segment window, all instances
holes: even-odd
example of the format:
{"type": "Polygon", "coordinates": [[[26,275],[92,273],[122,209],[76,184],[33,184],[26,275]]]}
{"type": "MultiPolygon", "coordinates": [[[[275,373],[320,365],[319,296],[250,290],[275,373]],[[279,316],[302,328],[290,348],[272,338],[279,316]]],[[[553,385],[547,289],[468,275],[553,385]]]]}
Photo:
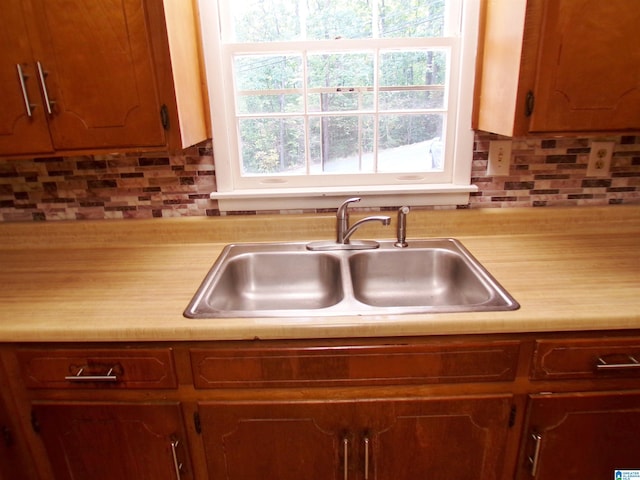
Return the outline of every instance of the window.
{"type": "Polygon", "coordinates": [[[211,194],[224,210],[320,207],[336,206],[343,195],[362,194],[371,205],[466,203],[470,190],[470,173],[473,136],[470,125],[478,13],[478,0],[200,0],[206,68],[210,94],[218,191],[211,194]]]}

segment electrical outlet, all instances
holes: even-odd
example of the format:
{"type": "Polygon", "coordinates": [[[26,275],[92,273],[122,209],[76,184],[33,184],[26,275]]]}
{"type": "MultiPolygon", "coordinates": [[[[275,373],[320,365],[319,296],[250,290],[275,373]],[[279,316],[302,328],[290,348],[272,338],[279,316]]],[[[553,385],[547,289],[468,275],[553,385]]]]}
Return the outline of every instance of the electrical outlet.
{"type": "Polygon", "coordinates": [[[504,176],[509,175],[509,170],[511,161],[512,141],[491,141],[489,145],[489,150],[487,174],[493,176],[504,176]]]}
{"type": "Polygon", "coordinates": [[[605,176],[609,174],[614,146],[614,142],[592,142],[587,172],[587,176],[605,176]]]}

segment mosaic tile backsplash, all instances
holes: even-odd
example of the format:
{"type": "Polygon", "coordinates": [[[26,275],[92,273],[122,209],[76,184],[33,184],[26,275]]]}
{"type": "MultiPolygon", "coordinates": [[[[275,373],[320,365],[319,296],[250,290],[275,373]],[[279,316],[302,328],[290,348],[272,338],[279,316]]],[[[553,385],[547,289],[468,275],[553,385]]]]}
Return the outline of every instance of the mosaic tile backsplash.
{"type": "MultiPolygon", "coordinates": [[[[232,214],[240,212],[220,212],[215,201],[209,200],[208,193],[215,189],[215,170],[213,153],[210,140],[173,156],[158,154],[118,154],[99,156],[58,157],[27,159],[0,159],[0,221],[82,220],[87,219],[129,219],[178,216],[211,216],[232,214]]],[[[640,134],[597,138],[513,138],[511,168],[508,176],[493,177],[486,174],[489,142],[506,138],[482,132],[476,132],[473,152],[472,183],[478,186],[479,191],[471,195],[469,204],[444,208],[530,207],[640,203],[640,134]],[[605,177],[587,177],[587,165],[591,140],[615,141],[615,145],[610,174],[605,177]]]]}

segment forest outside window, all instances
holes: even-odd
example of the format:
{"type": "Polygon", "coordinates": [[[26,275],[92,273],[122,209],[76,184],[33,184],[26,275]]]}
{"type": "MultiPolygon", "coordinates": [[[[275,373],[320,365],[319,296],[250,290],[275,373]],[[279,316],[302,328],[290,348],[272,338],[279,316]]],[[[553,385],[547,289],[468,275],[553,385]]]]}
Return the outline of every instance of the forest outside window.
{"type": "Polygon", "coordinates": [[[398,197],[419,195],[423,204],[458,201],[474,189],[469,183],[473,135],[470,128],[471,100],[477,30],[477,0],[201,0],[205,53],[212,112],[213,140],[218,190],[211,195],[223,202],[243,198],[267,208],[286,208],[287,203],[302,206],[323,206],[312,200],[355,193],[398,197]],[[435,194],[430,202],[425,193],[435,194]],[[298,204],[303,196],[305,205],[298,204]]]}

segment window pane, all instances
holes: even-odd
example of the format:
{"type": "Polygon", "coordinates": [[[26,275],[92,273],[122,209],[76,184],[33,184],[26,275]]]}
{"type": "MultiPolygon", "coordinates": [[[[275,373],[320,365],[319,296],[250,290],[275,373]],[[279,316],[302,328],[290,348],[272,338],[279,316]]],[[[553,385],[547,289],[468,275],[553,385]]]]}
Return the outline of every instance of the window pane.
{"type": "Polygon", "coordinates": [[[224,25],[225,41],[238,42],[262,42],[308,40],[383,38],[413,37],[418,38],[443,36],[445,32],[446,0],[380,0],[376,3],[369,0],[315,0],[311,2],[304,0],[232,0],[226,8],[230,8],[231,26],[224,25]]]}
{"type": "Polygon", "coordinates": [[[374,96],[373,92],[365,88],[348,88],[339,90],[346,90],[336,93],[324,91],[319,91],[308,96],[308,107],[310,112],[330,112],[356,110],[372,110],[374,105],[374,96]]]}
{"type": "Polygon", "coordinates": [[[444,86],[447,70],[447,52],[435,50],[422,50],[418,51],[403,51],[385,52],[380,55],[380,81],[381,89],[380,98],[380,109],[418,109],[445,108],[444,86]]]}
{"type": "Polygon", "coordinates": [[[365,0],[316,0],[309,2],[303,0],[299,3],[306,5],[308,9],[306,19],[306,38],[314,40],[348,38],[352,39],[359,38],[372,38],[372,2],[365,0]]]}
{"type": "Polygon", "coordinates": [[[445,0],[385,0],[379,2],[379,34],[380,38],[407,37],[443,37],[445,21],[445,0]]]}
{"type": "Polygon", "coordinates": [[[237,95],[237,113],[272,113],[299,112],[303,110],[301,89],[298,93],[294,92],[302,87],[302,58],[298,55],[283,56],[265,55],[256,55],[254,56],[239,56],[234,59],[234,72],[237,95]]]}
{"type": "Polygon", "coordinates": [[[373,133],[374,117],[369,115],[360,116],[331,116],[315,117],[310,120],[311,173],[333,172],[346,173],[373,172],[373,133]]]}
{"type": "Polygon", "coordinates": [[[367,53],[333,53],[331,54],[313,54],[308,56],[308,87],[315,88],[327,87],[338,88],[373,86],[373,54],[367,53]]]}
{"type": "Polygon", "coordinates": [[[288,95],[284,94],[270,95],[255,95],[239,94],[237,101],[237,107],[238,113],[243,114],[272,113],[301,113],[303,109],[301,95],[288,95]]]}
{"type": "Polygon", "coordinates": [[[405,172],[414,171],[419,172],[434,171],[441,171],[443,167],[443,161],[444,144],[442,140],[443,123],[444,117],[440,114],[428,114],[426,115],[389,115],[381,116],[378,138],[378,169],[382,172],[405,172]]]}
{"type": "Polygon", "coordinates": [[[400,88],[396,90],[386,91],[380,92],[379,102],[381,110],[401,110],[424,109],[440,109],[444,108],[444,90],[428,90],[406,89],[400,88]]]}
{"type": "Polygon", "coordinates": [[[279,118],[239,119],[239,128],[241,147],[242,169],[243,174],[276,174],[301,173],[297,170],[305,167],[304,128],[304,120],[299,117],[279,118]]]}
{"type": "Polygon", "coordinates": [[[374,103],[374,95],[372,91],[374,67],[374,55],[367,53],[355,53],[343,54],[337,53],[335,54],[313,54],[308,56],[308,86],[309,90],[308,107],[310,112],[329,111],[372,110],[374,103]]]}
{"type": "Polygon", "coordinates": [[[301,32],[299,9],[298,1],[284,0],[233,0],[227,3],[231,10],[232,26],[231,31],[226,34],[230,37],[225,40],[240,42],[288,41],[300,38],[301,32]]]}

